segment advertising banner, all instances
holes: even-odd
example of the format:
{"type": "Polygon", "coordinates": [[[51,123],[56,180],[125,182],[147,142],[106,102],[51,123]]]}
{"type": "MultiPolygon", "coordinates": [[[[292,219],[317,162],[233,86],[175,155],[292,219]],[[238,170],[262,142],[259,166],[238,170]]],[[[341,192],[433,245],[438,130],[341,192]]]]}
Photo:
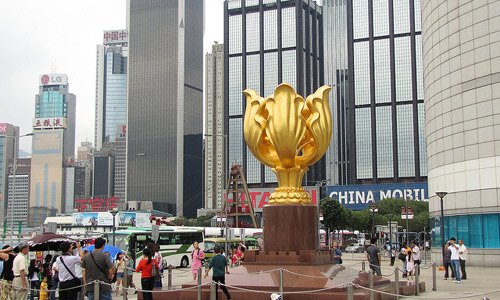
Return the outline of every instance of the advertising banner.
{"type": "Polygon", "coordinates": [[[78,226],[98,226],[98,220],[99,220],[97,212],[86,212],[84,213],[74,213],[73,216],[73,225],[78,226]]]}
{"type": "MultiPolygon", "coordinates": [[[[256,212],[262,212],[263,205],[269,204],[269,199],[271,195],[275,188],[249,188],[249,194],[252,201],[252,204],[256,212]]],[[[319,194],[319,187],[316,186],[312,187],[306,187],[303,189],[310,194],[313,204],[316,205],[318,204],[320,195],[319,194]]],[[[232,202],[233,196],[230,192],[228,199],[229,202],[232,202]]],[[[241,202],[245,201],[245,194],[240,201],[241,202]]]]}
{"type": "Polygon", "coordinates": [[[389,198],[423,201],[428,201],[428,187],[427,182],[420,182],[416,183],[402,183],[386,184],[364,185],[327,186],[327,195],[333,199],[337,200],[348,209],[355,210],[362,210],[368,208],[370,204],[389,198]]]}
{"type": "Polygon", "coordinates": [[[68,81],[68,78],[66,74],[42,74],[44,75],[40,75],[39,80],[40,86],[47,85],[67,85],[68,81]]]}

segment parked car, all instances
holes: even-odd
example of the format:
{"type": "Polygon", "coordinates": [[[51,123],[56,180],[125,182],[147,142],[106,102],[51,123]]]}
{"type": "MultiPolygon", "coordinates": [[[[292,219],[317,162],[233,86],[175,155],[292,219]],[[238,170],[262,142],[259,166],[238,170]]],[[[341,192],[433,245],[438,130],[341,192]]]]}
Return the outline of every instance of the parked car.
{"type": "Polygon", "coordinates": [[[357,253],[362,253],[366,250],[365,249],[364,245],[355,243],[357,244],[351,244],[345,248],[345,252],[352,253],[356,252],[357,253]]]}

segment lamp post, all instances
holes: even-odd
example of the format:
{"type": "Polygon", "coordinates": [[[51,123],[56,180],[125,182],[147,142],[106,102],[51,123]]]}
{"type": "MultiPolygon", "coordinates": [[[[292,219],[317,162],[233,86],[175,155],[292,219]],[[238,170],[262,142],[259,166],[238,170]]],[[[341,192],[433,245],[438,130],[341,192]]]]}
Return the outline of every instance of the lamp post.
{"type": "Polygon", "coordinates": [[[14,218],[13,205],[15,194],[16,173],[17,169],[18,149],[17,145],[18,143],[18,139],[22,137],[31,136],[35,135],[33,134],[35,133],[28,133],[28,134],[16,136],[11,136],[5,135],[0,137],[5,138],[12,138],[14,141],[14,156],[12,170],[13,177],[12,184],[12,197],[13,199],[9,199],[7,209],[8,207],[7,214],[9,217],[10,215],[11,239],[11,245],[13,245],[14,223],[14,218]]]}
{"type": "Polygon", "coordinates": [[[372,238],[375,237],[375,213],[379,212],[378,211],[378,205],[375,203],[369,206],[372,213],[372,238]]]}
{"type": "Polygon", "coordinates": [[[440,227],[441,245],[442,255],[443,263],[443,267],[444,265],[444,244],[445,246],[444,239],[444,216],[443,199],[447,194],[447,192],[438,192],[434,193],[440,198],[440,215],[441,213],[440,222],[440,227]]]}
{"type": "MultiPolygon", "coordinates": [[[[224,161],[223,165],[225,170],[221,173],[225,175],[227,171],[228,173],[228,167],[227,163],[228,161],[227,154],[226,149],[227,151],[227,140],[228,136],[224,134],[204,134],[205,137],[213,137],[211,138],[219,137],[223,137],[223,143],[224,147],[223,156],[224,161]]],[[[225,213],[225,246],[224,251],[225,249],[225,254],[228,255],[229,249],[229,237],[228,233],[229,229],[228,220],[228,211],[229,209],[226,202],[225,213]]],[[[223,183],[226,180],[222,180],[223,183]]],[[[221,218],[222,220],[222,216],[221,214],[221,218]]]]}
{"type": "Polygon", "coordinates": [[[118,210],[116,207],[114,208],[109,212],[112,214],[113,218],[113,246],[115,246],[115,217],[119,211],[118,210]]]}
{"type": "Polygon", "coordinates": [[[390,250],[392,251],[393,244],[392,243],[392,219],[393,215],[391,214],[386,215],[388,216],[389,220],[389,236],[390,250]]]}

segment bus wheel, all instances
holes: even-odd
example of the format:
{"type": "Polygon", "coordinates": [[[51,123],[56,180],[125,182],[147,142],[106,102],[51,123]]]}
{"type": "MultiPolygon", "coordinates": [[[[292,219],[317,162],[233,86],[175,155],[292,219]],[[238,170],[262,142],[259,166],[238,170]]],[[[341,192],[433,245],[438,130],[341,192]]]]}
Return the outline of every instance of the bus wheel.
{"type": "Polygon", "coordinates": [[[187,257],[185,256],[181,259],[181,263],[180,267],[185,268],[187,268],[189,263],[189,261],[187,257]]]}

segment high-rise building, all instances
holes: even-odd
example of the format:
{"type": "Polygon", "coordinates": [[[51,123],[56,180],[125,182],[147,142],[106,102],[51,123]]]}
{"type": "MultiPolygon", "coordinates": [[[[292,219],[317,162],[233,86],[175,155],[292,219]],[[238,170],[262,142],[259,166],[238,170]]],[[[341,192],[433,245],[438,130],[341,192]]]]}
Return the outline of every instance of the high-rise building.
{"type": "Polygon", "coordinates": [[[427,166],[425,140],[423,77],[422,72],[420,0],[400,1],[370,0],[327,0],[323,2],[325,43],[326,73],[327,83],[335,87],[332,103],[332,110],[334,118],[334,135],[328,155],[329,177],[334,184],[346,185],[351,184],[369,184],[411,182],[426,182],[427,166]]]}
{"type": "MultiPolygon", "coordinates": [[[[277,1],[271,0],[257,1],[225,0],[224,14],[225,31],[224,42],[225,68],[224,72],[225,112],[226,116],[225,131],[228,136],[228,162],[242,164],[249,187],[277,186],[277,180],[274,173],[255,158],[245,144],[243,134],[243,116],[246,104],[242,91],[247,88],[252,89],[262,96],[271,95],[278,84],[285,82],[291,84],[300,95],[308,95],[315,92],[324,82],[322,27],[322,9],[313,1],[277,1]]],[[[305,177],[305,185],[326,179],[324,159],[322,159],[310,168],[305,177]]]]}
{"type": "Polygon", "coordinates": [[[126,124],[118,125],[117,133],[119,132],[115,140],[114,166],[114,196],[119,198],[123,204],[126,200],[126,165],[127,161],[126,148],[126,142],[127,128],[126,124]]]}
{"type": "Polygon", "coordinates": [[[8,164],[18,157],[18,151],[15,150],[18,149],[19,138],[19,127],[13,125],[8,123],[0,123],[0,217],[2,221],[8,213],[6,212],[8,201],[8,175],[12,167],[8,164]]]}
{"type": "Polygon", "coordinates": [[[226,137],[224,133],[225,124],[224,120],[224,45],[216,43],[212,47],[212,53],[206,53],[206,77],[205,130],[205,140],[204,177],[205,183],[204,185],[205,209],[220,209],[223,197],[224,188],[228,170],[226,163],[226,137]]]}
{"type": "Polygon", "coordinates": [[[93,167],[92,195],[94,198],[99,197],[107,198],[114,195],[114,189],[113,191],[114,183],[114,156],[94,156],[93,167]]]}
{"type": "MultiPolygon", "coordinates": [[[[63,214],[65,207],[64,176],[64,168],[65,161],[74,161],[75,149],[76,95],[69,93],[68,75],[62,74],[46,74],[40,76],[39,93],[36,97],[35,116],[33,123],[33,130],[32,158],[31,162],[32,168],[30,188],[30,208],[39,208],[32,211],[40,215],[32,215],[31,220],[42,220],[41,215],[49,215],[56,211],[63,214]]],[[[40,224],[29,224],[34,227],[40,224]]]]}
{"type": "Polygon", "coordinates": [[[426,126],[429,171],[428,175],[430,198],[429,210],[432,221],[432,261],[441,262],[441,245],[452,237],[463,240],[468,250],[466,265],[496,267],[500,266],[500,262],[497,257],[500,246],[500,205],[499,201],[500,179],[500,1],[437,1],[423,0],[422,5],[422,34],[424,63],[426,126]],[[442,202],[435,192],[448,192],[442,202]],[[443,221],[444,232],[440,230],[443,221]],[[444,219],[440,219],[442,211],[444,219]]]}
{"type": "Polygon", "coordinates": [[[97,151],[100,151],[104,143],[114,143],[118,135],[117,126],[127,122],[127,70],[128,48],[128,34],[126,30],[116,30],[114,31],[104,31],[103,40],[103,44],[97,46],[97,56],[96,93],[95,116],[95,140],[94,144],[97,151]]]}
{"type": "Polygon", "coordinates": [[[93,152],[92,143],[90,142],[81,142],[81,146],[77,148],[77,163],[80,165],[91,165],[91,161],[92,161],[91,157],[93,152]]]}
{"type": "Polygon", "coordinates": [[[127,201],[152,201],[155,209],[179,215],[195,216],[197,208],[202,207],[202,182],[203,72],[203,33],[204,9],[202,0],[130,0],[128,8],[129,55],[127,147],[127,201]]]}
{"type": "Polygon", "coordinates": [[[8,209],[7,211],[9,215],[6,216],[7,226],[9,228],[15,227],[16,232],[18,227],[19,222],[22,222],[22,226],[26,227],[28,222],[27,218],[28,212],[30,189],[31,158],[21,158],[16,161],[16,169],[15,176],[12,169],[9,173],[9,182],[8,209]]]}

